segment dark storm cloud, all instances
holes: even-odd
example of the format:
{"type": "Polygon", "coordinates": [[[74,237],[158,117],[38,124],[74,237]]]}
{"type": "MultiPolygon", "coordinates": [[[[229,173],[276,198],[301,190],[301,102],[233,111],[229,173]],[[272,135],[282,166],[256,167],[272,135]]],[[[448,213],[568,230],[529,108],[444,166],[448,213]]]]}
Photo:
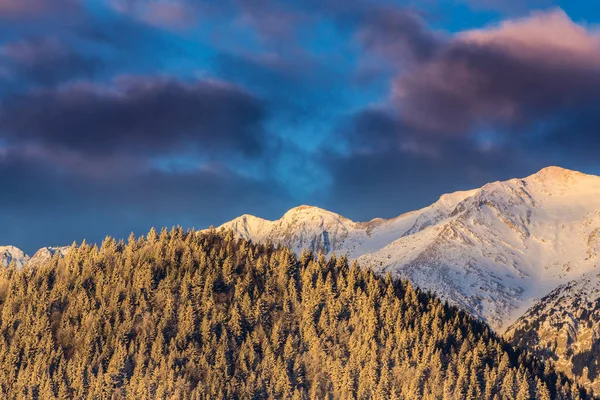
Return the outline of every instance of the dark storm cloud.
{"type": "Polygon", "coordinates": [[[15,146],[36,146],[92,154],[163,154],[175,150],[196,151],[201,153],[214,152],[235,152],[250,156],[260,154],[265,140],[265,133],[262,126],[266,111],[261,102],[251,95],[239,88],[223,82],[211,81],[185,82],[170,78],[129,76],[120,78],[111,86],[102,86],[91,83],[79,83],[50,90],[40,90],[5,99],[0,108],[0,138],[15,146]]]}
{"type": "Polygon", "coordinates": [[[32,37],[8,43],[0,48],[0,65],[4,72],[4,79],[9,81],[22,80],[29,84],[35,83],[45,85],[56,84],[76,77],[91,76],[102,67],[102,61],[94,57],[85,57],[57,38],[45,37],[32,37]]]}

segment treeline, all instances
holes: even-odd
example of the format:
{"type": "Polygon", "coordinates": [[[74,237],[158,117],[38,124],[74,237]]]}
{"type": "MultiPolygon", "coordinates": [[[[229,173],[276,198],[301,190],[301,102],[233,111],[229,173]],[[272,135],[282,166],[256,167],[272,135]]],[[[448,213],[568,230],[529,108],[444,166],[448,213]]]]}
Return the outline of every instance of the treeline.
{"type": "Polygon", "coordinates": [[[6,399],[261,399],[265,398],[316,399],[479,399],[507,400],[588,398],[586,393],[531,356],[513,350],[483,324],[405,282],[376,276],[372,271],[349,265],[346,258],[314,256],[305,252],[298,260],[290,250],[236,240],[231,232],[200,233],[175,229],[121,242],[108,237],[99,248],[83,243],[37,267],[17,269],[14,265],[0,271],[0,391],[6,399]]]}

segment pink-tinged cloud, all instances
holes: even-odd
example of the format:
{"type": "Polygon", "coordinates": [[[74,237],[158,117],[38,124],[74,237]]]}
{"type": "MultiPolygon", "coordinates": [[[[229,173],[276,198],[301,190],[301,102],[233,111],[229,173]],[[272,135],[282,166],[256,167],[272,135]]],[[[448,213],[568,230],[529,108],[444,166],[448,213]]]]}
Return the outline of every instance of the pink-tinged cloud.
{"type": "Polygon", "coordinates": [[[80,0],[56,0],[52,1],[48,0],[0,0],[0,18],[27,15],[38,15],[50,12],[66,12],[71,11],[80,7],[80,0]]]}
{"type": "Polygon", "coordinates": [[[596,65],[600,64],[600,33],[589,30],[586,26],[575,24],[561,8],[547,12],[537,12],[526,18],[506,21],[497,26],[485,29],[467,31],[458,35],[457,40],[482,46],[490,46],[502,48],[517,58],[534,61],[544,60],[551,63],[592,63],[596,65]]]}
{"type": "MultiPolygon", "coordinates": [[[[258,33],[263,40],[275,41],[290,40],[300,27],[304,27],[314,22],[314,17],[300,10],[286,8],[285,3],[274,2],[269,0],[265,1],[261,0],[237,0],[235,4],[239,15],[236,22],[243,26],[248,27],[258,33]]],[[[288,41],[287,46],[291,45],[288,41]]]]}
{"type": "Polygon", "coordinates": [[[541,117],[547,117],[560,110],[586,103],[600,92],[600,38],[594,29],[574,23],[562,10],[554,10],[542,13],[535,13],[526,18],[506,21],[497,26],[459,33],[445,43],[429,58],[419,63],[407,73],[401,73],[394,85],[394,99],[405,122],[424,132],[447,135],[468,135],[475,129],[489,128],[500,129],[527,125],[541,117]]]}
{"type": "Polygon", "coordinates": [[[33,65],[38,63],[41,58],[47,57],[47,55],[58,56],[64,56],[68,54],[68,50],[62,42],[55,38],[44,38],[35,41],[31,40],[22,40],[9,43],[0,49],[0,56],[4,56],[23,65],[33,65]]]}
{"type": "Polygon", "coordinates": [[[46,8],[44,2],[35,0],[0,0],[0,13],[9,15],[14,14],[24,14],[37,13],[42,11],[46,8]]]}
{"type": "Polygon", "coordinates": [[[194,25],[198,19],[199,9],[191,2],[176,0],[151,0],[143,2],[128,0],[112,0],[111,4],[116,11],[124,14],[128,14],[137,19],[154,26],[176,30],[182,30],[194,25]]]}

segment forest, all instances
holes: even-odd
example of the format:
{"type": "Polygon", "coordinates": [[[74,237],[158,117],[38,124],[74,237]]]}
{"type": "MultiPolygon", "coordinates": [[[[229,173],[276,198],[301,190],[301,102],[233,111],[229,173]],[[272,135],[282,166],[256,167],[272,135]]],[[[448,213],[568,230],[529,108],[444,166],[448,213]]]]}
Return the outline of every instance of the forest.
{"type": "Polygon", "coordinates": [[[592,396],[528,352],[511,347],[483,323],[405,281],[377,275],[342,257],[318,255],[305,252],[299,257],[285,247],[252,243],[235,237],[232,232],[212,230],[201,232],[174,228],[120,241],[107,237],[100,246],[74,243],[64,256],[58,254],[40,265],[0,269],[0,389],[3,398],[12,399],[343,399],[470,399],[511,400],[587,399],[592,396]]]}

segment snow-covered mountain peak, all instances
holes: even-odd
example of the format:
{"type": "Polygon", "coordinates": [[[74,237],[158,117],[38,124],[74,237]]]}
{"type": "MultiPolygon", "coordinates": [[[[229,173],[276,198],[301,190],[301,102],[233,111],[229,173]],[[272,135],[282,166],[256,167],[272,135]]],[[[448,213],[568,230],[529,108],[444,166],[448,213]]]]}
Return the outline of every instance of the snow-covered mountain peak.
{"type": "Polygon", "coordinates": [[[528,180],[535,180],[549,184],[562,184],[573,183],[579,179],[585,179],[591,177],[598,178],[591,175],[587,175],[577,171],[571,170],[556,166],[550,166],[542,169],[538,172],[525,179],[528,180]]]}
{"type": "Polygon", "coordinates": [[[39,265],[51,259],[54,255],[58,253],[62,256],[66,255],[70,249],[70,246],[65,246],[61,247],[44,247],[38,250],[28,261],[28,266],[34,267],[39,265]]]}
{"type": "MultiPolygon", "coordinates": [[[[523,310],[560,285],[584,275],[600,271],[600,177],[550,166],[526,178],[489,183],[478,189],[445,194],[430,206],[389,219],[375,218],[368,222],[355,222],[340,215],[317,207],[303,205],[289,210],[279,219],[271,221],[251,215],[243,215],[220,226],[250,241],[286,245],[299,255],[304,248],[316,252],[343,254],[378,272],[389,272],[409,279],[422,288],[431,291],[487,321],[493,327],[501,330],[518,317],[523,310]]],[[[30,258],[13,247],[0,247],[0,262],[5,264],[16,258],[23,266],[30,258]]],[[[30,265],[46,260],[58,252],[65,254],[63,248],[43,248],[33,256],[30,265]]]]}
{"type": "Polygon", "coordinates": [[[314,206],[302,205],[291,209],[286,212],[281,219],[284,220],[295,220],[308,218],[309,219],[319,218],[328,219],[347,219],[340,215],[330,211],[314,206]]]}
{"type": "Polygon", "coordinates": [[[526,178],[489,183],[478,189],[447,194],[430,206],[389,219],[376,219],[363,223],[354,222],[339,215],[316,207],[302,206],[288,211],[281,219],[274,221],[254,219],[235,220],[222,226],[252,240],[287,245],[299,254],[304,248],[329,253],[344,254],[380,272],[389,272],[410,279],[419,286],[432,291],[489,322],[493,327],[501,329],[516,318],[521,311],[556,287],[600,267],[600,178],[557,167],[548,167],[526,178]]]}
{"type": "Polygon", "coordinates": [[[7,266],[13,261],[16,263],[17,267],[21,267],[27,262],[29,258],[23,251],[18,248],[14,246],[0,246],[0,266],[5,265],[3,266],[7,266]]]}

